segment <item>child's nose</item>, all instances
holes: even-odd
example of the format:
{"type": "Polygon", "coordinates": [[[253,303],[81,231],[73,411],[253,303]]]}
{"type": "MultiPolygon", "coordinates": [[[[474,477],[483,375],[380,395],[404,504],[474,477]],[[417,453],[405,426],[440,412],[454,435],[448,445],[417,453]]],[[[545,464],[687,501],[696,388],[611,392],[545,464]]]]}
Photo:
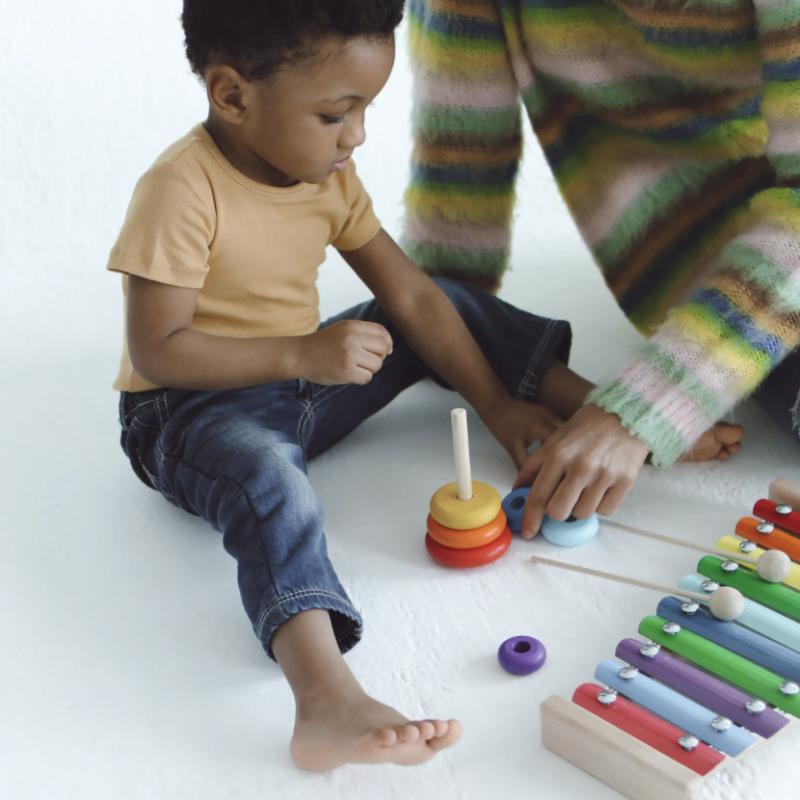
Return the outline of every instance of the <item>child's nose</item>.
{"type": "Polygon", "coordinates": [[[349,124],[345,125],[340,141],[340,145],[345,149],[353,149],[358,147],[363,144],[366,138],[366,133],[363,119],[353,121],[349,124]]]}

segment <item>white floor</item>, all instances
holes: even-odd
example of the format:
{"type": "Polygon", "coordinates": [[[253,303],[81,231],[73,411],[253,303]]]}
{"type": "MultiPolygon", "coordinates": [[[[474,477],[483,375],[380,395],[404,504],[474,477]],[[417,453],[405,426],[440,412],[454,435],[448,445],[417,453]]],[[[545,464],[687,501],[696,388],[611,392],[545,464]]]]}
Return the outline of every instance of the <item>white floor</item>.
{"type": "MultiPolygon", "coordinates": [[[[423,545],[425,511],[432,492],[453,478],[448,412],[456,399],[428,383],[415,388],[312,466],[311,476],[327,508],[331,556],[366,621],[366,636],[348,659],[371,693],[412,715],[455,716],[464,722],[460,746],[419,768],[347,767],[334,774],[312,775],[296,771],[286,754],[292,723],[292,698],[277,668],[261,653],[239,604],[233,565],[214,532],[141,486],[118,451],[114,399],[106,384],[116,356],[116,341],[77,354],[6,351],[2,423],[2,530],[0,534],[0,798],[11,800],[259,799],[280,791],[281,798],[481,798],[528,793],[551,800],[582,795],[602,800],[618,795],[541,747],[538,704],[552,693],[569,694],[650,613],[660,598],[647,591],[531,566],[526,555],[536,552],[673,585],[696,562],[691,552],[650,543],[607,529],[582,550],[559,551],[543,541],[515,541],[509,554],[493,566],[471,571],[450,571],[429,560],[423,545]],[[519,633],[542,639],[550,656],[540,673],[519,679],[502,671],[494,656],[502,640],[519,633]]],[[[776,476],[798,476],[798,446],[779,435],[755,408],[737,415],[747,428],[746,448],[730,464],[681,465],[668,473],[644,472],[618,519],[708,544],[732,529],[776,476]]],[[[763,747],[754,762],[710,783],[709,798],[789,798],[799,776],[796,735],[763,747]]],[[[612,306],[573,297],[571,318],[576,320],[575,363],[594,378],[616,358],[605,342],[629,349],[636,340],[612,306]],[[605,340],[590,335],[599,324],[606,330],[605,340]]],[[[506,492],[514,478],[513,465],[472,415],[471,436],[473,474],[506,492]]],[[[539,308],[531,278],[520,271],[511,274],[505,293],[531,308],[539,308]]]]}
{"type": "MultiPolygon", "coordinates": [[[[291,696],[277,668],[263,654],[240,607],[234,566],[213,531],[141,486],[118,449],[115,398],[109,387],[118,356],[120,320],[117,281],[101,269],[136,177],[169,140],[182,134],[203,110],[200,90],[187,78],[174,86],[180,58],[177,1],[149,0],[123,21],[109,5],[92,0],[93,13],[75,16],[53,3],[65,26],[103,26],[118,38],[84,35],[82,49],[55,24],[42,29],[32,13],[24,35],[38,44],[43,29],[53,58],[34,74],[44,89],[73,72],[98,83],[95,95],[106,99],[80,112],[42,114],[37,90],[22,98],[31,112],[12,118],[9,140],[37,156],[11,162],[3,193],[4,292],[0,293],[2,388],[0,404],[0,800],[258,800],[279,796],[283,800],[478,800],[514,796],[611,800],[619,795],[541,747],[538,704],[553,693],[570,695],[657,604],[658,594],[530,565],[533,552],[674,585],[697,562],[691,551],[635,540],[608,528],[582,550],[559,551],[543,541],[516,541],[501,562],[479,570],[449,571],[430,560],[422,543],[429,496],[453,478],[449,415],[456,398],[428,384],[417,386],[311,467],[311,476],[327,508],[330,551],[344,583],[366,618],[365,638],[347,659],[370,692],[412,716],[454,716],[464,723],[460,745],[419,768],[349,767],[325,776],[300,773],[287,757],[293,712],[291,696]],[[521,633],[542,639],[550,656],[541,672],[521,679],[503,672],[494,656],[502,640],[521,633]],[[114,41],[157,81],[163,96],[141,92],[142,78],[115,49],[114,41]],[[78,172],[91,154],[104,168],[78,172]],[[103,68],[84,70],[80,53],[103,68]],[[153,40],[163,21],[171,32],[153,40]],[[82,138],[95,135],[90,153],[82,138]]],[[[573,366],[594,380],[605,376],[631,353],[638,340],[608,296],[576,235],[537,151],[532,147],[523,174],[513,265],[502,295],[529,310],[574,321],[573,366]]],[[[644,472],[617,519],[709,545],[732,530],[777,476],[800,477],[800,446],[780,436],[755,408],[736,413],[747,429],[745,449],[729,464],[681,465],[668,473],[644,472]]],[[[360,167],[388,229],[396,231],[407,160],[408,74],[402,62],[379,105],[360,167]],[[387,159],[388,135],[395,136],[396,153],[387,159]]],[[[796,732],[761,748],[756,756],[708,783],[708,800],[786,800],[797,796],[799,736],[796,732]]],[[[511,462],[471,416],[472,474],[506,492],[515,478],[511,462]]],[[[335,257],[320,278],[324,313],[364,298],[364,291],[335,257]]],[[[52,101],[67,103],[66,83],[52,101]]],[[[18,56],[43,51],[20,45],[18,56]]]]}

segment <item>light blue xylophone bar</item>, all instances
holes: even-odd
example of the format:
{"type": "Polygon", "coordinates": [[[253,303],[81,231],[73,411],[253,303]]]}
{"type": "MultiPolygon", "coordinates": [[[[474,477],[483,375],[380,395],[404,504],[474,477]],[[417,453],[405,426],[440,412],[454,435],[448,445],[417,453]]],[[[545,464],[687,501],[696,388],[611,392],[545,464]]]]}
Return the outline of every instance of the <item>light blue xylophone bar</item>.
{"type": "MultiPolygon", "coordinates": [[[[744,612],[736,621],[744,626],[788,647],[796,652],[800,653],[800,623],[752,600],[744,597],[744,612]]],[[[701,586],[706,579],[694,574],[684,576],[679,583],[679,588],[701,593],[707,593],[701,586]]]]}
{"type": "Polygon", "coordinates": [[[594,677],[614,689],[622,695],[669,721],[677,727],[692,734],[720,751],[735,757],[758,741],[757,737],[727,720],[730,726],[724,729],[724,723],[715,728],[712,722],[719,719],[715,713],[633,668],[612,659],[607,659],[599,664],[594,677]],[[633,671],[634,678],[623,678],[619,672],[627,668],[633,671]]]}

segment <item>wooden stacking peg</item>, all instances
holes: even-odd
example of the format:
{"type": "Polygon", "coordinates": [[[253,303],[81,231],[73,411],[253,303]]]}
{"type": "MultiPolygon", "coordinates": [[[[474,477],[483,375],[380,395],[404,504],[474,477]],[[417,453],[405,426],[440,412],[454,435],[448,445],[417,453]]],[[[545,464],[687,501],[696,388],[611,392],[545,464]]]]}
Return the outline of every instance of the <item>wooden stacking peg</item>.
{"type": "Polygon", "coordinates": [[[458,408],[451,411],[456,469],[456,482],[445,485],[434,493],[430,503],[430,513],[439,524],[452,529],[465,530],[477,528],[488,524],[497,517],[501,510],[501,498],[495,489],[487,484],[472,480],[469,456],[466,410],[458,408]]]}
{"type": "Polygon", "coordinates": [[[450,567],[472,567],[485,565],[498,559],[508,550],[512,538],[505,513],[502,509],[500,496],[494,488],[471,477],[466,410],[458,408],[452,410],[451,417],[455,462],[456,481],[441,488],[433,495],[430,504],[425,541],[427,551],[435,561],[450,567]]]}

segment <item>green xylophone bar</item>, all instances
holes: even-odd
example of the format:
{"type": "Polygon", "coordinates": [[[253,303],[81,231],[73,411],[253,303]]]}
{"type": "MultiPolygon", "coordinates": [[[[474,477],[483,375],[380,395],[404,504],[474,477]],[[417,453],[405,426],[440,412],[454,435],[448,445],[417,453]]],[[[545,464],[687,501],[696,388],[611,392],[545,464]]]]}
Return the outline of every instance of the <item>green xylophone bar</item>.
{"type": "Polygon", "coordinates": [[[639,625],[639,633],[669,650],[778,708],[800,718],[800,693],[786,695],[780,687],[789,683],[783,678],[713,643],[690,631],[680,628],[676,633],[667,633],[664,628],[672,624],[659,616],[647,616],[639,625]]]}
{"type": "Polygon", "coordinates": [[[766,582],[749,570],[740,568],[738,564],[729,571],[723,568],[723,560],[708,555],[699,561],[697,571],[702,575],[722,585],[733,587],[746,596],[795,620],[800,621],[800,594],[784,585],[766,582]]]}

